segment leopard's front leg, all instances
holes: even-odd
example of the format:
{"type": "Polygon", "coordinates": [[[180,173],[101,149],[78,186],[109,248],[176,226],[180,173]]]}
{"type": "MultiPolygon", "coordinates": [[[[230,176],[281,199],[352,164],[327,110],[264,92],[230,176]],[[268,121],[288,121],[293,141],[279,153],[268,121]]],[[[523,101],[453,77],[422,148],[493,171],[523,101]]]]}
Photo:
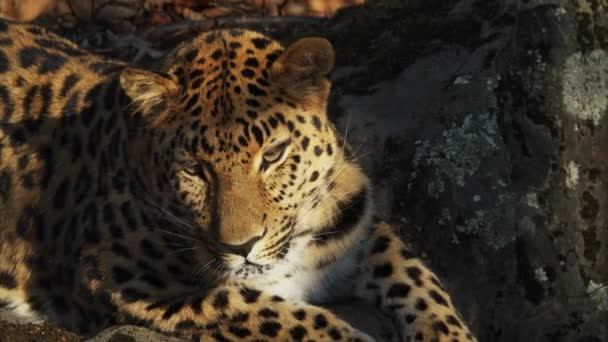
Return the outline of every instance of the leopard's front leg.
{"type": "Polygon", "coordinates": [[[414,256],[408,251],[403,243],[387,224],[381,223],[375,226],[369,244],[366,248],[366,256],[363,269],[357,283],[357,295],[379,306],[386,311],[398,322],[403,341],[429,341],[448,342],[477,341],[453,305],[449,295],[442,286],[433,272],[426,267],[420,259],[414,256]]]}
{"type": "Polygon", "coordinates": [[[287,301],[254,289],[223,286],[212,290],[204,295],[185,297],[181,296],[156,302],[141,299],[130,303],[124,302],[118,304],[122,312],[132,319],[149,322],[153,328],[161,331],[189,337],[202,341],[358,341],[366,342],[374,340],[369,336],[357,330],[325,309],[300,302],[287,301]]]}

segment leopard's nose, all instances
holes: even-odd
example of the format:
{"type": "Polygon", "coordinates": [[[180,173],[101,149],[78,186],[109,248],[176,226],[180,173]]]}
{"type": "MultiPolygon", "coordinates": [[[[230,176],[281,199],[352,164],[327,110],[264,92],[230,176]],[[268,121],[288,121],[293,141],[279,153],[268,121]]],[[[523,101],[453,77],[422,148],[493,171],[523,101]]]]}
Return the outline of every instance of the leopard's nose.
{"type": "Polygon", "coordinates": [[[256,242],[262,239],[266,231],[265,229],[261,234],[252,238],[244,243],[239,245],[235,245],[223,242],[222,245],[225,249],[231,253],[236,254],[242,256],[246,258],[253,248],[256,242]]]}

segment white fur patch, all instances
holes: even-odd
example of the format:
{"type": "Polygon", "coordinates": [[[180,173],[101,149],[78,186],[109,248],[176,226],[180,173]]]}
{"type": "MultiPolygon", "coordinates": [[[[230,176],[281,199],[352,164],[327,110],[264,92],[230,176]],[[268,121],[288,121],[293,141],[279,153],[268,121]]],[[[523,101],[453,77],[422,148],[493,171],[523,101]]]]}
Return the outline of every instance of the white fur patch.
{"type": "Polygon", "coordinates": [[[40,323],[46,320],[46,317],[33,310],[30,304],[20,301],[13,300],[6,305],[0,308],[0,320],[6,321],[14,323],[24,324],[29,323],[40,323]]]}
{"type": "Polygon", "coordinates": [[[359,246],[353,245],[348,253],[333,263],[320,269],[296,270],[291,278],[284,278],[268,290],[291,299],[295,295],[296,299],[314,303],[335,302],[343,298],[351,296],[354,290],[354,276],[358,274],[360,263],[356,256],[360,249],[359,246]]]}
{"type": "MultiPolygon", "coordinates": [[[[280,296],[289,300],[317,303],[337,302],[354,295],[354,280],[359,271],[361,261],[357,257],[363,250],[363,240],[356,241],[349,247],[347,253],[334,262],[318,270],[314,265],[304,265],[302,256],[313,251],[309,245],[312,237],[298,239],[294,241],[290,251],[284,260],[274,266],[270,272],[261,279],[252,279],[251,283],[247,284],[271,294],[280,296]]],[[[367,224],[368,220],[364,218],[361,223],[367,224]]],[[[362,233],[360,239],[366,235],[362,233]]]]}

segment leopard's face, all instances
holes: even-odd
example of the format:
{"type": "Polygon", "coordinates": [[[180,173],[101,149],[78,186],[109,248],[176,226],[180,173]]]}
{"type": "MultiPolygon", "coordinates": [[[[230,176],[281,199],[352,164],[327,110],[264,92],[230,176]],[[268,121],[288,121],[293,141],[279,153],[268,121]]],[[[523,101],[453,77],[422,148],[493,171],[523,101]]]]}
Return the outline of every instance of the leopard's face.
{"type": "Polygon", "coordinates": [[[314,238],[315,234],[330,229],[339,215],[342,203],[366,183],[366,179],[344,154],[344,147],[327,118],[326,109],[330,83],[324,78],[333,64],[333,50],[327,41],[320,39],[304,39],[284,50],[279,44],[259,34],[245,31],[211,32],[178,49],[167,58],[166,77],[154,75],[146,78],[132,71],[123,72],[122,84],[129,95],[152,120],[155,129],[161,130],[159,142],[166,145],[165,161],[170,194],[181,207],[185,209],[207,251],[222,264],[221,270],[231,279],[243,280],[266,276],[279,265],[290,262],[305,247],[297,240],[314,238]]]}

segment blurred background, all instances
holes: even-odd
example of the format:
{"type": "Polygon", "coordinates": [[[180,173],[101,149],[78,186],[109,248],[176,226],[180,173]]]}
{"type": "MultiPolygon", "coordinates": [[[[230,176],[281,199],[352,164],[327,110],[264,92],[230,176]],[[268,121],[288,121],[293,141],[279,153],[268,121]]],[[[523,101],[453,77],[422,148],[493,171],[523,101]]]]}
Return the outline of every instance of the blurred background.
{"type": "Polygon", "coordinates": [[[135,63],[146,57],[158,58],[165,52],[165,48],[173,42],[185,39],[189,35],[202,31],[225,26],[285,23],[298,23],[289,18],[298,17],[324,18],[332,17],[341,8],[362,4],[364,0],[227,0],[220,1],[203,0],[0,0],[0,16],[14,21],[38,23],[70,36],[84,46],[96,52],[109,54],[124,59],[134,59],[135,63]]]}

